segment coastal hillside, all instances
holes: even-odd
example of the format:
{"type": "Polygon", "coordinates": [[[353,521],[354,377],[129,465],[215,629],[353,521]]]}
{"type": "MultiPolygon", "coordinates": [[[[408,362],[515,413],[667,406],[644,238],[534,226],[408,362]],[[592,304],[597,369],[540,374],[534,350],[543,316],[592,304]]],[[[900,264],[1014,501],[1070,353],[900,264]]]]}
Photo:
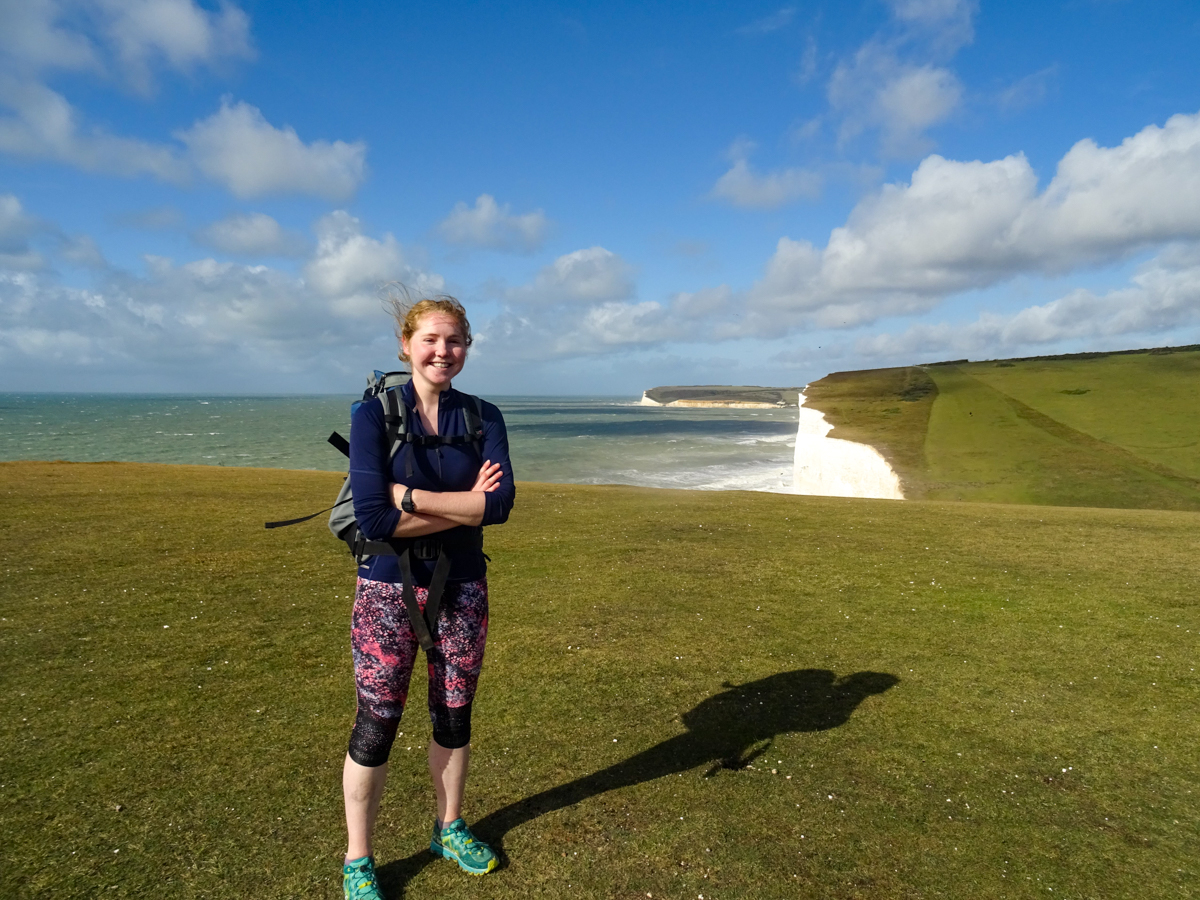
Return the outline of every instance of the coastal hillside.
{"type": "Polygon", "coordinates": [[[653,406],[735,408],[776,408],[799,407],[799,395],[803,388],[797,387],[778,388],[755,386],[731,386],[709,385],[705,386],[662,386],[649,389],[643,393],[642,404],[653,406]]]}
{"type": "Polygon", "coordinates": [[[1200,510],[1200,346],[975,362],[964,360],[897,368],[834,373],[807,386],[805,406],[822,411],[833,428],[829,436],[869,444],[880,451],[900,477],[906,497],[1052,505],[1200,510]]]}

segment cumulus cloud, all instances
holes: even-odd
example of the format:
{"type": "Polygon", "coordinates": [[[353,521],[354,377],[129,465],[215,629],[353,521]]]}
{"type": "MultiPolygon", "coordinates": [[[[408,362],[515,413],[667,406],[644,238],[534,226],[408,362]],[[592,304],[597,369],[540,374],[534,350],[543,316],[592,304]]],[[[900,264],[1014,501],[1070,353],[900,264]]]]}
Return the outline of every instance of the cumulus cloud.
{"type": "MultiPolygon", "coordinates": [[[[317,244],[301,276],[272,267],[202,258],[184,262],[145,256],[143,272],[133,272],[111,267],[96,270],[88,289],[64,285],[53,272],[0,271],[0,372],[10,384],[64,361],[105,372],[184,372],[193,388],[220,383],[237,390],[233,372],[252,379],[267,373],[276,378],[274,390],[315,382],[277,380],[282,371],[305,378],[318,359],[325,373],[355,368],[355,361],[393,353],[389,323],[381,308],[379,289],[382,282],[399,277],[421,289],[437,290],[444,286],[440,276],[411,263],[391,236],[373,237],[364,233],[360,223],[342,211],[316,222],[317,244]]],[[[4,223],[13,220],[12,204],[0,202],[4,223]]],[[[6,241],[21,241],[21,230],[9,226],[6,241]]],[[[86,241],[64,244],[87,256],[86,241]]]]}
{"type": "Polygon", "coordinates": [[[928,152],[932,144],[925,132],[950,118],[961,105],[964,91],[959,78],[946,64],[956,51],[973,39],[973,18],[978,6],[973,0],[890,0],[894,26],[872,37],[849,59],[837,64],[827,86],[827,97],[833,112],[840,117],[839,139],[843,144],[868,131],[879,131],[881,150],[887,156],[908,157],[928,152]]]}
{"type": "Polygon", "coordinates": [[[185,220],[184,214],[177,208],[172,206],[160,206],[134,210],[114,216],[114,221],[120,226],[151,231],[167,231],[183,227],[185,220]]]}
{"type": "Polygon", "coordinates": [[[93,238],[88,235],[76,235],[76,236],[64,238],[59,254],[64,260],[74,265],[94,269],[104,269],[108,268],[108,263],[99,247],[93,238]]]}
{"type": "Polygon", "coordinates": [[[140,90],[148,91],[152,83],[152,64],[161,60],[177,70],[186,71],[200,64],[211,64],[225,58],[253,58],[253,53],[249,33],[249,18],[241,9],[229,2],[222,2],[216,11],[205,10],[191,0],[100,0],[93,4],[102,15],[102,29],[112,46],[119,64],[132,84],[140,90]]]}
{"type": "Polygon", "coordinates": [[[13,195],[0,195],[0,269],[15,271],[34,271],[41,268],[46,264],[44,258],[30,246],[29,239],[38,232],[44,230],[44,224],[27,214],[18,198],[13,195]]]}
{"type": "Polygon", "coordinates": [[[32,74],[52,69],[93,71],[109,75],[120,74],[133,89],[148,93],[153,87],[152,67],[160,64],[186,73],[201,65],[217,65],[228,59],[244,59],[253,57],[247,14],[226,0],[214,11],[204,9],[191,0],[77,0],[59,3],[54,0],[22,0],[0,4],[0,44],[8,71],[32,74]]]}
{"type": "Polygon", "coordinates": [[[0,48],[10,67],[35,71],[48,68],[71,70],[96,69],[100,68],[100,59],[96,49],[90,39],[63,21],[65,11],[61,3],[51,0],[11,0],[0,5],[0,48]]]}
{"type": "Polygon", "coordinates": [[[314,228],[317,238],[316,252],[303,269],[306,283],[319,295],[329,300],[335,310],[343,315],[370,316],[379,313],[379,289],[390,282],[400,281],[420,291],[441,292],[445,285],[441,276],[423,271],[408,262],[401,246],[390,233],[376,239],[363,234],[360,220],[340,210],[319,219],[314,228]]]}
{"type": "Polygon", "coordinates": [[[175,136],[188,147],[193,162],[205,175],[241,198],[283,193],[313,194],[332,200],[344,199],[352,195],[365,176],[365,143],[318,140],[305,144],[290,125],[277,129],[267,121],[259,109],[244,102],[232,104],[226,99],[217,112],[175,136]]]}
{"type": "Polygon", "coordinates": [[[742,208],[765,209],[777,208],[802,198],[815,199],[820,193],[822,185],[821,175],[809,170],[797,168],[788,168],[765,173],[757,173],[749,163],[749,155],[755,145],[745,141],[737,141],[729,151],[732,162],[731,168],[720,177],[712,189],[711,196],[742,208]]]}
{"type": "Polygon", "coordinates": [[[834,229],[824,250],[783,236],[761,279],[747,294],[755,329],[778,329],[781,317],[833,327],[864,324],[883,316],[928,310],[950,294],[994,284],[1021,272],[1060,274],[1078,267],[1122,258],[1142,249],[1175,240],[1200,237],[1200,206],[1191,201],[1200,191],[1200,114],[1174,116],[1162,127],[1151,125],[1114,148],[1102,148],[1090,139],[1078,142],[1062,159],[1051,182],[1039,193],[1037,177],[1023,155],[987,162],[958,162],[931,155],[920,164],[908,184],[888,185],[856,206],[845,225],[834,229]]]}
{"type": "Polygon", "coordinates": [[[633,294],[632,268],[619,256],[599,245],[560,256],[554,262],[540,270],[531,283],[508,290],[506,296],[511,301],[524,304],[580,303],[597,303],[626,299],[633,294]]]}
{"type": "Polygon", "coordinates": [[[595,355],[656,344],[683,334],[685,317],[671,313],[670,305],[636,299],[632,268],[617,254],[598,246],[567,253],[539,271],[531,282],[502,292],[508,308],[483,332],[486,341],[503,341],[509,358],[538,360],[595,355]]]}
{"type": "Polygon", "coordinates": [[[706,319],[724,314],[730,309],[734,297],[732,289],[727,285],[723,284],[713,288],[707,288],[692,292],[679,292],[672,297],[670,308],[672,316],[687,319],[706,319]]]}
{"type": "Polygon", "coordinates": [[[1155,335],[1200,322],[1200,246],[1172,248],[1140,267],[1127,286],[1100,294],[1080,288],[1046,304],[1029,307],[1009,316],[986,312],[970,323],[916,324],[899,335],[883,334],[860,340],[856,349],[865,356],[910,359],[924,355],[1013,354],[1068,340],[1107,338],[1130,335],[1155,335]]]}
{"type": "Polygon", "coordinates": [[[20,156],[52,160],[88,171],[109,173],[129,177],[146,174],[171,183],[182,184],[189,180],[189,167],[173,147],[110,134],[100,129],[81,130],[78,111],[60,94],[37,82],[17,79],[0,71],[0,107],[7,107],[13,114],[0,117],[0,151],[20,156]]]}
{"type": "Polygon", "coordinates": [[[308,248],[308,242],[300,235],[285,229],[272,217],[262,213],[246,213],[232,215],[209,225],[193,235],[199,243],[230,254],[246,256],[303,256],[308,248]]]}
{"type": "Polygon", "coordinates": [[[476,199],[474,207],[469,207],[463,202],[458,202],[448,216],[438,225],[438,234],[450,244],[531,253],[542,245],[549,222],[541,209],[526,214],[512,215],[510,204],[498,205],[492,195],[482,194],[476,199]]]}
{"type": "Polygon", "coordinates": [[[25,0],[0,4],[0,152],[28,158],[51,160],[87,171],[130,177],[146,175],[174,184],[187,185],[197,171],[241,198],[283,193],[311,194],[335,201],[350,197],[365,177],[365,144],[318,140],[305,143],[291,127],[273,127],[258,109],[245,103],[224,102],[215,114],[174,135],[184,145],[122,136],[90,125],[64,95],[46,85],[45,77],[52,69],[95,72],[146,94],[153,90],[153,74],[159,67],[184,72],[253,56],[247,15],[237,6],[224,0],[212,11],[191,0],[25,0]]]}
{"type": "Polygon", "coordinates": [[[930,64],[915,64],[904,62],[889,48],[877,43],[869,43],[860,49],[851,61],[837,65],[828,85],[827,94],[831,107],[843,116],[838,138],[845,143],[868,129],[879,129],[884,154],[899,156],[916,155],[928,149],[930,142],[924,133],[931,127],[944,121],[957,109],[964,91],[958,77],[947,68],[930,64]]]}

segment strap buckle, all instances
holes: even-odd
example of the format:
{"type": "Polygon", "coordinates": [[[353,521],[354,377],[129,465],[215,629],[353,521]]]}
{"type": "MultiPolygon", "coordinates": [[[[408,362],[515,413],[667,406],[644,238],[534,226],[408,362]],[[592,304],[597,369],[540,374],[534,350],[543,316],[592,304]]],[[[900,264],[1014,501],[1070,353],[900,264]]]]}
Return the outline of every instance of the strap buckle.
{"type": "Polygon", "coordinates": [[[418,560],[427,561],[438,559],[442,549],[442,540],[435,538],[417,538],[412,540],[410,548],[413,557],[418,560]]]}

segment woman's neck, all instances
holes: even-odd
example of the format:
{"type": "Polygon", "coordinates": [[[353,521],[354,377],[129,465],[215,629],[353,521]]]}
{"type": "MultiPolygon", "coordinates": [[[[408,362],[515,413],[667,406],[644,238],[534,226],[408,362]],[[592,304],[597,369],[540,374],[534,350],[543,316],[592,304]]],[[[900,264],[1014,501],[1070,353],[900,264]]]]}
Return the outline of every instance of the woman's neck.
{"type": "Polygon", "coordinates": [[[438,413],[440,405],[440,398],[442,391],[448,389],[450,384],[440,387],[413,378],[412,383],[415,406],[427,434],[435,435],[439,433],[438,413]]]}

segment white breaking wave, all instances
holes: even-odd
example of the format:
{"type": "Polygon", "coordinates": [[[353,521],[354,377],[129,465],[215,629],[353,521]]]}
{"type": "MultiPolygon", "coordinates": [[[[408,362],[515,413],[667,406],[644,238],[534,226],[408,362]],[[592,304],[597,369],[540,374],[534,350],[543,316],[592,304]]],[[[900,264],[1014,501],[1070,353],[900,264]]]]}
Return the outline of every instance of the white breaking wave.
{"type": "Polygon", "coordinates": [[[826,437],[832,428],[819,410],[805,408],[806,399],[801,392],[793,478],[793,491],[798,494],[826,496],[889,499],[904,499],[899,479],[882,455],[870,445],[826,437]]]}

